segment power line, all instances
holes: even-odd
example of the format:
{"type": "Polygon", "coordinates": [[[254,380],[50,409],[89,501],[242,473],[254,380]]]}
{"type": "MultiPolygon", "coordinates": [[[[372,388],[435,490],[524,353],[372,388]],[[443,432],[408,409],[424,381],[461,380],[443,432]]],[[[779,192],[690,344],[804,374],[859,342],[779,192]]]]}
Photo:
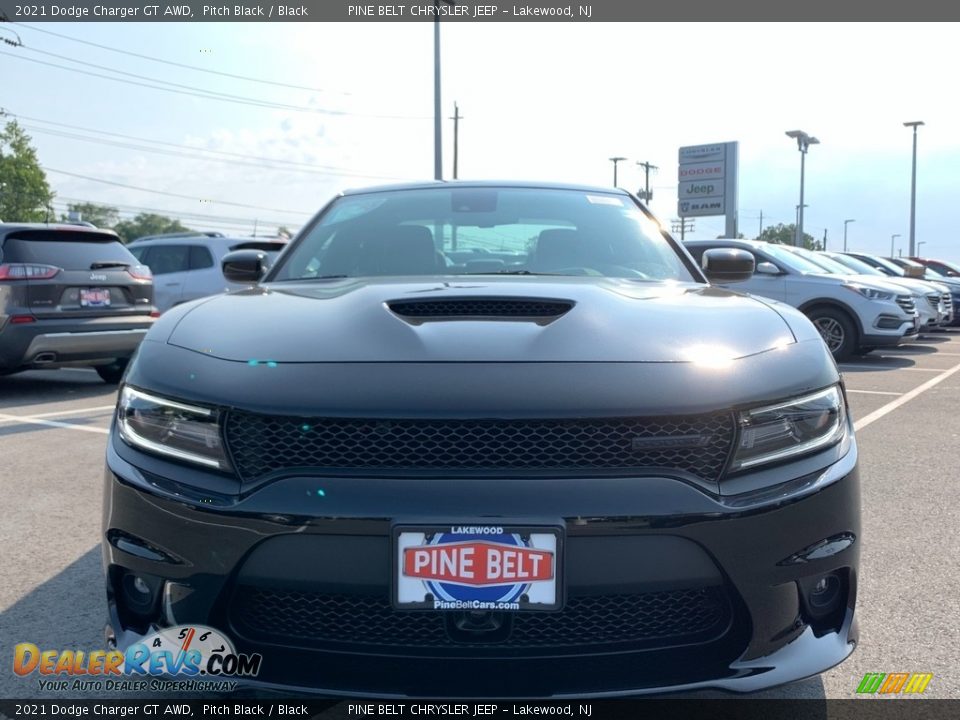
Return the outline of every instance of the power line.
{"type": "Polygon", "coordinates": [[[274,220],[262,218],[213,215],[176,210],[124,204],[120,204],[109,201],[92,200],[58,195],[53,202],[68,205],[89,204],[116,209],[120,212],[144,212],[174,215],[181,218],[189,218],[194,220],[212,222],[231,222],[237,224],[251,224],[255,221],[269,225],[295,225],[296,222],[274,220]]]}
{"type": "Polygon", "coordinates": [[[328,90],[268,80],[237,74],[224,72],[150,56],[100,44],[29,25],[17,23],[21,27],[34,31],[42,33],[105,50],[168,65],[205,73],[262,84],[321,93],[334,93],[349,96],[353,94],[344,92],[328,90]]]}
{"type": "MultiPolygon", "coordinates": [[[[67,132],[36,127],[29,125],[22,125],[33,133],[40,133],[104,145],[147,152],[169,156],[204,161],[218,162],[241,166],[257,168],[263,168],[280,172],[298,172],[326,176],[358,177],[395,180],[404,179],[395,176],[367,175],[344,171],[336,171],[313,169],[298,167],[285,167],[260,163],[205,156],[194,153],[187,153],[143,146],[100,138],[94,138],[67,132]]],[[[198,152],[203,152],[198,149],[193,149],[198,152]]]]}
{"type": "MultiPolygon", "coordinates": [[[[9,116],[24,120],[62,127],[75,130],[120,138],[196,152],[208,153],[246,160],[258,160],[266,163],[285,164],[315,170],[327,170],[332,175],[341,174],[349,176],[381,179],[404,180],[409,178],[397,176],[378,175],[356,172],[348,168],[307,163],[290,160],[260,156],[254,156],[241,153],[193,147],[186,145],[166,142],[97,129],[78,126],[11,113],[0,107],[0,116],[9,116]]],[[[36,132],[42,132],[53,133],[53,131],[39,128],[32,128],[36,132]]]]}
{"type": "MultiPolygon", "coordinates": [[[[313,113],[326,115],[372,119],[415,120],[430,119],[425,116],[409,116],[366,114],[292,105],[236,96],[178,84],[105,68],[112,72],[132,76],[152,82],[157,82],[170,85],[173,87],[163,87],[66,66],[0,50],[0,54],[26,61],[90,76],[150,89],[255,107],[313,113]]],[[[67,58],[68,61],[100,68],[104,67],[67,58]]],[[[24,46],[18,46],[22,49],[33,50],[24,46]]],[[[35,50],[49,55],[53,54],[35,50]]]]}
{"type": "Polygon", "coordinates": [[[273,208],[244,204],[221,200],[208,199],[134,186],[118,182],[110,181],[43,166],[43,170],[76,178],[109,185],[165,196],[202,202],[207,202],[236,207],[302,215],[313,215],[309,212],[273,208]]]}

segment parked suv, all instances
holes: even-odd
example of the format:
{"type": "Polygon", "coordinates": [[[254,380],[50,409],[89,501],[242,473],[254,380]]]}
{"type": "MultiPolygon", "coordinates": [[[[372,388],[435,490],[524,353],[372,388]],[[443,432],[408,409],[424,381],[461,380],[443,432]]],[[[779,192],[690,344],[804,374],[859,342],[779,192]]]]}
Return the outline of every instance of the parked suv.
{"type": "Polygon", "coordinates": [[[246,286],[230,282],[225,279],[220,266],[222,258],[231,251],[245,249],[264,251],[269,262],[287,245],[286,241],[252,238],[194,235],[189,236],[162,237],[142,239],[129,244],[128,249],[143,264],[150,268],[154,276],[156,306],[162,312],[180,303],[246,286]]]}
{"type": "Polygon", "coordinates": [[[114,232],[78,226],[0,223],[0,374],[39,368],[58,368],[68,366],[93,366],[105,382],[118,383],[128,359],[148,330],[157,314],[153,304],[152,276],[123,245],[114,232]]]}
{"type": "Polygon", "coordinates": [[[928,268],[933,270],[943,276],[947,277],[960,279],[960,264],[946,261],[927,258],[911,257],[910,259],[924,265],[928,268]]]}
{"type": "Polygon", "coordinates": [[[944,303],[949,304],[949,308],[953,315],[953,321],[951,325],[960,325],[960,297],[960,279],[945,277],[929,267],[920,272],[921,268],[915,268],[916,272],[912,275],[908,274],[907,266],[891,259],[864,253],[851,252],[845,253],[874,267],[881,272],[895,278],[909,277],[935,283],[941,290],[944,303]]]}
{"type": "Polygon", "coordinates": [[[522,183],[450,182],[356,190],[338,196],[310,221],[264,277],[262,252],[242,249],[223,258],[224,272],[251,289],[174,307],[157,321],[127,371],[108,442],[102,532],[110,642],[132,659],[144,646],[186,655],[195,672],[252,685],[290,692],[424,698],[599,696],[710,687],[746,692],[805,678],[845,660],[857,643],[855,615],[861,531],[857,448],[841,376],[815,327],[794,307],[715,286],[706,277],[735,280],[752,274],[753,256],[736,248],[706,251],[702,271],[631,195],[621,190],[522,183]],[[467,248],[511,253],[480,268],[467,248]]]}
{"type": "Polygon", "coordinates": [[[908,335],[917,335],[919,328],[919,320],[912,294],[864,279],[853,280],[828,274],[823,268],[779,245],[748,240],[719,239],[690,241],[685,245],[699,262],[705,250],[717,248],[743,249],[752,253],[756,261],[756,271],[748,281],[736,283],[735,289],[781,301],[800,309],[811,319],[837,361],[847,360],[853,354],[867,352],[877,347],[896,346],[908,335]]]}
{"type": "Polygon", "coordinates": [[[821,251],[816,254],[829,259],[853,272],[863,275],[871,275],[888,283],[892,283],[908,289],[913,293],[918,312],[921,317],[921,330],[950,325],[954,319],[954,309],[949,287],[943,284],[928,280],[888,274],[874,266],[856,257],[844,253],[821,251]],[[925,309],[937,315],[936,324],[930,320],[924,321],[925,309]]]}

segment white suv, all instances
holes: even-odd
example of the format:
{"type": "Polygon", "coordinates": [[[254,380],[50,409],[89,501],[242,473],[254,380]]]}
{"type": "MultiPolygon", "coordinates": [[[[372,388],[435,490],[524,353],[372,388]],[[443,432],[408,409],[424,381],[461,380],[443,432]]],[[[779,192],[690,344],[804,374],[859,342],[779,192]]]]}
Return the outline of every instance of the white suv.
{"type": "Polygon", "coordinates": [[[210,236],[199,234],[193,236],[179,234],[170,236],[157,236],[139,239],[126,247],[143,265],[150,267],[154,277],[156,308],[162,312],[176,305],[199,298],[232,290],[244,289],[249,286],[226,281],[221,268],[221,260],[228,252],[241,249],[261,250],[267,254],[271,264],[273,260],[286,245],[288,241],[268,238],[210,236]]]}
{"type": "Polygon", "coordinates": [[[713,248],[739,248],[753,253],[756,264],[755,273],[749,280],[735,284],[734,289],[784,302],[803,311],[814,323],[838,363],[854,354],[864,353],[876,348],[900,345],[905,336],[915,336],[919,328],[919,320],[912,294],[883,283],[863,278],[854,279],[828,274],[824,269],[782,246],[763,242],[733,239],[687,241],[684,245],[699,263],[704,251],[713,248]]]}

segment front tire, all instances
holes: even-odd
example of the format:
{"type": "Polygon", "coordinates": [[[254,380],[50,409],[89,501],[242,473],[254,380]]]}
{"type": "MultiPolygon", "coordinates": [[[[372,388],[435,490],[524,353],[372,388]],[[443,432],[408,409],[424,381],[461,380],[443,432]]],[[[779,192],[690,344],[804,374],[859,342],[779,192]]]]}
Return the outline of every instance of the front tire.
{"type": "Polygon", "coordinates": [[[847,314],[840,310],[826,307],[812,309],[807,315],[817,329],[837,363],[847,360],[854,352],[859,345],[856,328],[854,323],[847,314]]]}
{"type": "Polygon", "coordinates": [[[100,365],[95,368],[97,373],[103,381],[109,384],[118,384],[121,380],[129,361],[126,357],[121,359],[117,359],[112,363],[108,365],[100,365]]]}

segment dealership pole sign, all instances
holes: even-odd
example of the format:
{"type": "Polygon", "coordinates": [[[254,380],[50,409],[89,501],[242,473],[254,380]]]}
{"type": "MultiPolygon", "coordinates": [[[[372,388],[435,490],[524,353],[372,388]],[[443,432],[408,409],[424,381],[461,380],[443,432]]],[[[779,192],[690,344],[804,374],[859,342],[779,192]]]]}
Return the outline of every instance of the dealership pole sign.
{"type": "Polygon", "coordinates": [[[737,237],[738,142],[728,142],[694,146],[680,147],[679,154],[678,216],[682,218],[688,217],[725,215],[726,220],[725,237],[737,237]]]}

